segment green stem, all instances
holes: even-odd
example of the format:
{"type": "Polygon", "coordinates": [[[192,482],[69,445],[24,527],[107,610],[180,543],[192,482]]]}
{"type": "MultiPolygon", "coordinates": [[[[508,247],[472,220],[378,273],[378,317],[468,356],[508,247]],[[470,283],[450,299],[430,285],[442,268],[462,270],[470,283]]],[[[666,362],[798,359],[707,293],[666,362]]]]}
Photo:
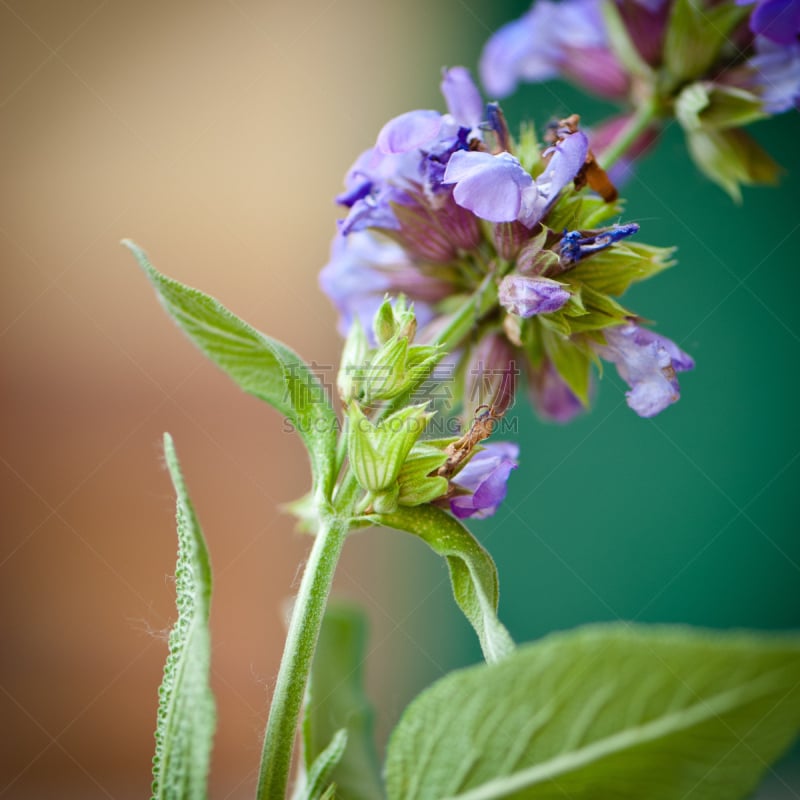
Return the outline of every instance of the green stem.
{"type": "Polygon", "coordinates": [[[617,137],[602,154],[599,159],[601,166],[606,170],[610,169],[629,149],[634,143],[658,118],[658,105],[655,98],[649,98],[639,105],[633,115],[617,137]]]}
{"type": "MultiPolygon", "coordinates": [[[[335,513],[322,513],[320,526],[305,567],[299,591],[295,600],[264,737],[257,795],[257,800],[277,800],[285,797],[291,769],[292,755],[307,683],[336,567],[350,524],[354,501],[359,489],[351,470],[347,470],[334,497],[335,513]]],[[[480,312],[483,294],[492,278],[488,275],[481,287],[451,319],[446,328],[440,332],[436,342],[442,345],[442,355],[458,345],[471,331],[480,312]]],[[[391,407],[399,405],[400,397],[391,407]]]]}
{"type": "Polygon", "coordinates": [[[263,744],[262,758],[257,793],[258,800],[275,800],[285,797],[291,766],[292,754],[307,682],[335,570],[349,526],[349,518],[334,516],[323,519],[309,556],[292,612],[288,634],[273,696],[263,744]]]}

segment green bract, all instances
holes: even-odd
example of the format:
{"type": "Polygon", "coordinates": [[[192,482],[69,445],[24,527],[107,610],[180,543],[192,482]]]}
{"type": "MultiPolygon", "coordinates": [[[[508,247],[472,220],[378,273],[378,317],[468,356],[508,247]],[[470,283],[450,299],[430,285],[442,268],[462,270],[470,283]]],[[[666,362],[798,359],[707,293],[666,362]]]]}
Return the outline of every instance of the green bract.
{"type": "Polygon", "coordinates": [[[444,495],[448,488],[448,482],[446,478],[432,474],[445,463],[447,456],[441,448],[422,443],[414,445],[398,476],[399,489],[398,504],[405,506],[415,506],[430,502],[444,495]]]}
{"type": "Polygon", "coordinates": [[[381,499],[382,508],[392,508],[396,506],[398,489],[397,480],[401,469],[411,449],[424,430],[432,414],[426,412],[427,403],[401,409],[377,423],[373,423],[365,416],[358,403],[353,402],[348,409],[348,455],[351,467],[360,486],[373,496],[381,499]]]}
{"type": "Polygon", "coordinates": [[[355,318],[346,339],[337,376],[337,388],[341,399],[345,404],[352,399],[362,397],[362,390],[363,374],[369,351],[369,344],[365,333],[358,319],[355,318]]]}

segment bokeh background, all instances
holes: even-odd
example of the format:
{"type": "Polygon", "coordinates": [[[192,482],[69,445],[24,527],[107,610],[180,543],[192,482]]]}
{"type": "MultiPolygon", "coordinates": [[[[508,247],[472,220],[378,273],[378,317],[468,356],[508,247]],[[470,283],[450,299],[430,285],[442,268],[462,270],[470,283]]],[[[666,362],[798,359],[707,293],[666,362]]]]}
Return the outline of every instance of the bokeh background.
{"type": "MultiPolygon", "coordinates": [[[[315,283],[334,229],[333,198],[349,165],[388,118],[411,108],[443,106],[436,87],[442,65],[474,65],[490,31],[527,8],[524,2],[313,0],[301,3],[189,0],[0,0],[0,244],[3,284],[0,296],[0,351],[3,379],[0,457],[4,519],[0,558],[0,712],[4,730],[0,762],[0,798],[137,798],[147,796],[156,696],[173,611],[173,499],[160,454],[161,433],[172,432],[210,547],[215,571],[213,681],[220,711],[210,795],[219,798],[252,797],[267,703],[283,641],[282,615],[308,544],[278,507],[306,490],[305,454],[275,413],[240,392],[185,341],[164,314],[119,239],[133,237],[163,270],[218,297],[240,315],[324,366],[336,363],[335,316],[315,283]]],[[[779,189],[749,189],[739,208],[695,172],[674,128],[627,185],[628,219],[640,221],[643,241],[679,245],[680,266],[631,292],[630,303],[697,358],[697,372],[682,377],[683,400],[654,421],[640,420],[625,406],[621,382],[607,369],[593,412],[568,427],[542,425],[522,405],[515,409],[524,454],[501,513],[474,528],[497,559],[502,588],[501,615],[519,641],[590,621],[617,619],[767,629],[800,628],[798,510],[798,291],[798,119],[794,113],[752,129],[787,170],[779,189]]],[[[412,695],[447,670],[480,658],[472,636],[450,599],[445,567],[419,543],[401,534],[371,531],[350,540],[337,580],[337,592],[363,604],[371,620],[368,686],[380,709],[378,732],[382,741],[412,695]]],[[[580,111],[590,123],[605,110],[562,84],[526,88],[504,106],[512,124],[580,111]]],[[[770,797],[800,797],[797,774],[785,763],[771,779],[770,797]]]]}

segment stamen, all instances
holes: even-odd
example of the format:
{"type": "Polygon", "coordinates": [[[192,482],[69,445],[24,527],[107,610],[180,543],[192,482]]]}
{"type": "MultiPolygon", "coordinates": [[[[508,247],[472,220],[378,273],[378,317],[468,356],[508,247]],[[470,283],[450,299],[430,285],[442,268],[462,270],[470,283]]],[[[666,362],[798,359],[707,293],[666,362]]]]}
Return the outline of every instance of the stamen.
{"type": "Polygon", "coordinates": [[[565,266],[576,262],[586,256],[606,248],[612,244],[630,236],[638,232],[640,226],[636,222],[617,226],[583,237],[580,231],[564,231],[560,246],[561,263],[565,266]]]}

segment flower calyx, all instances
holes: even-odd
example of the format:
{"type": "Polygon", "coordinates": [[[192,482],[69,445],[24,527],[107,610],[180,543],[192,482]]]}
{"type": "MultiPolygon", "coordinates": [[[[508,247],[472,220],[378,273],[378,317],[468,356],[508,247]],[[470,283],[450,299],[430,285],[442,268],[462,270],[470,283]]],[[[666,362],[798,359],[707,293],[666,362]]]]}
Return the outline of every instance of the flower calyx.
{"type": "Polygon", "coordinates": [[[436,346],[412,344],[417,326],[413,306],[408,306],[403,296],[393,303],[387,297],[378,309],[373,321],[373,334],[378,346],[371,349],[366,334],[356,319],[348,333],[337,383],[341,399],[345,402],[357,400],[367,405],[372,405],[411,393],[425,380],[438,358],[439,350],[436,346]]]}
{"type": "Polygon", "coordinates": [[[399,476],[414,445],[424,430],[433,414],[427,411],[427,403],[404,408],[377,422],[372,421],[365,415],[358,401],[352,401],[347,410],[348,421],[347,438],[349,463],[359,485],[367,492],[366,504],[378,513],[390,513],[397,508],[400,495],[399,476]]]}

